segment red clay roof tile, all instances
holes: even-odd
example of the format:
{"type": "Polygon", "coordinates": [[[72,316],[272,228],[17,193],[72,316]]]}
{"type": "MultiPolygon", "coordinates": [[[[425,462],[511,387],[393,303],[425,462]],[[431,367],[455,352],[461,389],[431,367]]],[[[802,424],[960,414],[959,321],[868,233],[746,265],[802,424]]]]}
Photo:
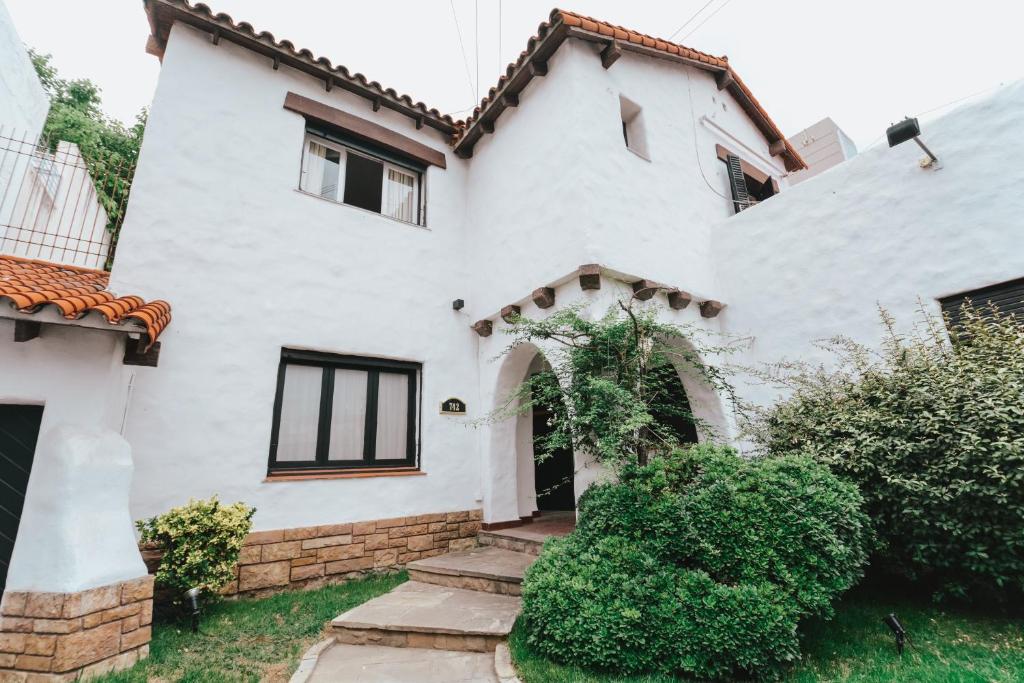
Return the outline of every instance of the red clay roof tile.
{"type": "Polygon", "coordinates": [[[109,272],[5,255],[0,255],[0,300],[7,298],[11,305],[22,313],[35,313],[49,305],[57,307],[65,318],[72,320],[78,319],[92,312],[97,312],[113,325],[131,324],[145,329],[150,345],[171,321],[171,307],[166,301],[156,300],[148,303],[138,296],[117,297],[105,288],[109,285],[109,272]]]}

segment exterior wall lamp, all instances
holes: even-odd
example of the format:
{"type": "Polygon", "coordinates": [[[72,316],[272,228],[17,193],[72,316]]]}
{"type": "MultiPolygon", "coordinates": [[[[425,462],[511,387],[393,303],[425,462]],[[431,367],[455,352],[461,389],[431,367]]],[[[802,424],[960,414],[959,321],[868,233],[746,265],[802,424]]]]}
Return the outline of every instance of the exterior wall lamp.
{"type": "Polygon", "coordinates": [[[890,148],[912,139],[927,155],[927,159],[923,159],[920,163],[922,168],[927,168],[939,160],[922,141],[920,138],[920,127],[917,119],[908,117],[904,120],[890,126],[886,131],[887,140],[890,148]]]}

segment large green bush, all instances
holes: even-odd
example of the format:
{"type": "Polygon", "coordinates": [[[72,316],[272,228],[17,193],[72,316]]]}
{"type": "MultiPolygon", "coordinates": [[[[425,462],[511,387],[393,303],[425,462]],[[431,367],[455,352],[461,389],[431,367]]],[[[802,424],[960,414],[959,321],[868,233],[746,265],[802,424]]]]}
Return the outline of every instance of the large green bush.
{"type": "Polygon", "coordinates": [[[152,543],[160,547],[164,553],[156,575],[156,584],[169,591],[176,601],[180,601],[183,592],[197,586],[209,597],[216,596],[223,587],[234,578],[234,572],[244,540],[250,530],[255,509],[240,502],[223,506],[215,496],[208,500],[190,500],[188,504],[174,508],[166,513],[136,523],[143,543],[152,543]]]}
{"type": "Polygon", "coordinates": [[[769,453],[806,452],[859,486],[881,542],[876,562],[881,569],[915,580],[942,595],[1008,597],[1024,593],[1024,327],[1019,319],[966,308],[961,323],[948,341],[941,325],[932,320],[923,333],[901,338],[883,312],[888,335],[880,354],[847,340],[835,340],[830,346],[837,354],[836,364],[829,370],[790,365],[774,375],[793,391],[788,399],[759,414],[752,434],[769,453]]]}
{"type": "Polygon", "coordinates": [[[723,447],[698,446],[642,467],[625,467],[618,482],[594,485],[581,497],[577,530],[565,540],[549,542],[536,564],[527,572],[523,588],[524,623],[530,644],[552,659],[623,672],[656,670],[718,680],[734,675],[768,677],[799,655],[797,624],[802,616],[831,614],[831,602],[858,579],[867,554],[868,528],[856,487],[840,480],[810,458],[798,456],[750,461],[723,447]]]}

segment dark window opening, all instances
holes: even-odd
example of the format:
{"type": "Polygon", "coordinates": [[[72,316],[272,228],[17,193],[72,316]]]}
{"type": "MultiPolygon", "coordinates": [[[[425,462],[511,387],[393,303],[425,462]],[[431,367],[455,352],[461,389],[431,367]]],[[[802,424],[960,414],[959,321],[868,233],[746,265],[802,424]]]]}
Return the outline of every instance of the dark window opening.
{"type": "Polygon", "coordinates": [[[357,154],[349,153],[347,159],[343,202],[347,204],[379,213],[381,212],[382,189],[384,167],[381,162],[357,154]]]}
{"type": "Polygon", "coordinates": [[[720,145],[716,145],[717,156],[726,166],[729,180],[734,212],[738,213],[779,193],[778,182],[771,176],[764,173],[738,156],[730,152],[720,145]]]}
{"type": "Polygon", "coordinates": [[[0,490],[4,491],[0,507],[0,594],[4,589],[14,546],[18,533],[43,412],[43,406],[0,404],[0,490]]]}
{"type": "Polygon", "coordinates": [[[941,298],[939,301],[944,315],[947,319],[950,327],[955,327],[959,324],[962,317],[962,306],[966,303],[970,304],[984,315],[990,314],[989,307],[993,307],[1001,314],[1014,316],[1024,324],[1024,277],[1014,280],[941,298]]]}
{"type": "Polygon", "coordinates": [[[418,381],[421,365],[414,363],[287,350],[282,350],[275,401],[269,461],[270,473],[314,469],[339,469],[417,466],[418,442],[418,381]]]}

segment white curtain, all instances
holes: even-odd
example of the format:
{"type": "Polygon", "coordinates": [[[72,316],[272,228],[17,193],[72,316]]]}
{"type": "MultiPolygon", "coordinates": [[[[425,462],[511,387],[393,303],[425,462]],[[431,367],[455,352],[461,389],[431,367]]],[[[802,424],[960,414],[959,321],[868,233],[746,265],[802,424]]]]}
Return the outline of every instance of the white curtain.
{"type": "Polygon", "coordinates": [[[304,158],[302,178],[300,187],[304,191],[315,194],[321,194],[325,160],[327,151],[326,147],[314,141],[309,140],[304,158]]]}
{"type": "Polygon", "coordinates": [[[407,443],[409,380],[408,375],[384,372],[379,374],[378,407],[376,443],[376,460],[406,459],[407,455],[407,443]]]}
{"type": "Polygon", "coordinates": [[[287,365],[282,399],[276,458],[278,462],[315,461],[319,416],[322,376],[322,368],[299,365],[287,365]]]}
{"type": "Polygon", "coordinates": [[[408,222],[415,222],[416,217],[415,206],[415,176],[395,169],[388,168],[385,197],[386,199],[385,214],[393,218],[408,222]]]}
{"type": "Polygon", "coordinates": [[[363,458],[363,448],[365,429],[367,386],[368,372],[358,370],[336,369],[334,379],[333,408],[331,425],[329,459],[334,460],[359,460],[363,458]]]}

